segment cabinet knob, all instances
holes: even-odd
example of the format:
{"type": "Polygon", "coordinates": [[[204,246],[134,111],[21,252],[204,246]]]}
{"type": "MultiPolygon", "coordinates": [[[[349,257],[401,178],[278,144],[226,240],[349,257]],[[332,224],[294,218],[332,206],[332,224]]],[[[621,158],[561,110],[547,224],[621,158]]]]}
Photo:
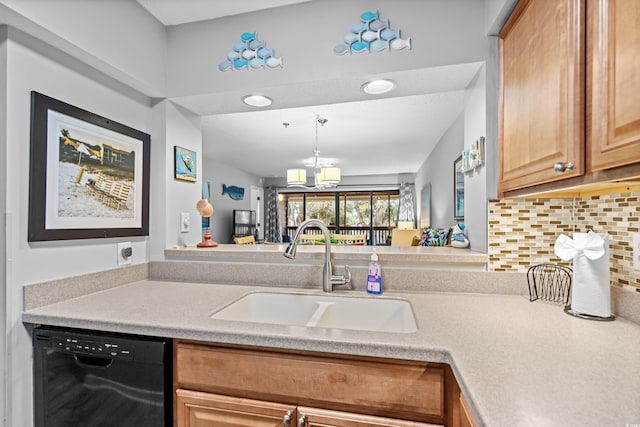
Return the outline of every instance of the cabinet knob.
{"type": "Polygon", "coordinates": [[[562,162],[556,162],[554,166],[554,171],[558,173],[562,173],[568,170],[573,170],[575,165],[571,162],[564,163],[562,162]]]}
{"type": "Polygon", "coordinates": [[[283,417],[283,424],[285,427],[289,427],[292,417],[293,414],[291,410],[288,410],[283,417]]]}
{"type": "Polygon", "coordinates": [[[297,423],[297,427],[305,427],[306,425],[307,418],[306,415],[302,414],[298,419],[297,423]]]}

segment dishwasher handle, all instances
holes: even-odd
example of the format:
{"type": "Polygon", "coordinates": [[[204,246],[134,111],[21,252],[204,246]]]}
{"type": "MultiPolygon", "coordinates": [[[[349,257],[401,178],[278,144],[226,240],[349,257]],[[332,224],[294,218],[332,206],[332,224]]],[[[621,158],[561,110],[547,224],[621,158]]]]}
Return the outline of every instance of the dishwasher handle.
{"type": "Polygon", "coordinates": [[[112,364],[114,360],[113,358],[106,358],[90,356],[85,355],[81,354],[73,354],[74,358],[77,364],[81,366],[86,367],[105,369],[109,368],[112,364]]]}

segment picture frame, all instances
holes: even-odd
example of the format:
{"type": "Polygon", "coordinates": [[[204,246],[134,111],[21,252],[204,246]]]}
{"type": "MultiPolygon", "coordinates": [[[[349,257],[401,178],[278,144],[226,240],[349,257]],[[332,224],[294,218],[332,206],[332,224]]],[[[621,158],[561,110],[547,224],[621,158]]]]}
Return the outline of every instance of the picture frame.
{"type": "Polygon", "coordinates": [[[191,182],[196,182],[197,178],[197,153],[192,150],[177,146],[174,146],[174,179],[191,182]]]}
{"type": "Polygon", "coordinates": [[[150,162],[150,135],[125,125],[37,92],[31,91],[28,232],[28,242],[100,238],[149,236],[149,184],[150,162]]]}
{"type": "Polygon", "coordinates": [[[464,219],[464,172],[463,157],[459,156],[454,162],[453,167],[453,192],[454,214],[454,220],[460,220],[464,219]]]}
{"type": "Polygon", "coordinates": [[[421,191],[420,210],[420,228],[423,229],[430,227],[431,223],[431,183],[426,183],[423,187],[421,191]]]}

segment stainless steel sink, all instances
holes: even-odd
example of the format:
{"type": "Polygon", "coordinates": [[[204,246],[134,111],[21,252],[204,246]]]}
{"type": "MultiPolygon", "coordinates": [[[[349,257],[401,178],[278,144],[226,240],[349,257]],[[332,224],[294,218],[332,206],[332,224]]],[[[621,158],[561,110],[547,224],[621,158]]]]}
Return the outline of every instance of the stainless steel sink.
{"type": "Polygon", "coordinates": [[[214,313],[211,319],[300,326],[390,332],[410,333],[418,330],[411,305],[407,300],[378,297],[362,297],[287,293],[255,292],[246,295],[214,313]]]}

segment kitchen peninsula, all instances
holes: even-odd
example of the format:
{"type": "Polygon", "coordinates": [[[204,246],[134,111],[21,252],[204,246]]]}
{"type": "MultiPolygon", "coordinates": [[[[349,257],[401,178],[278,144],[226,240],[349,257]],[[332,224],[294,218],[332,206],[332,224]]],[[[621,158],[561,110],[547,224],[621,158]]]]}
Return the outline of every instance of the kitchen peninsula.
{"type": "MultiPolygon", "coordinates": [[[[594,322],[567,316],[560,306],[530,301],[520,294],[497,295],[393,289],[385,292],[382,298],[402,298],[411,302],[418,328],[415,333],[390,333],[214,320],[210,315],[248,293],[259,291],[323,294],[319,288],[264,287],[259,284],[231,285],[160,280],[152,274],[150,278],[27,310],[22,317],[24,323],[52,325],[163,337],[224,345],[236,345],[276,349],[442,363],[450,366],[479,426],[588,426],[623,425],[640,421],[640,360],[636,357],[640,344],[640,326],[621,318],[613,322],[594,322]]],[[[365,296],[363,290],[333,292],[342,297],[365,296]]],[[[492,274],[479,272],[465,272],[468,278],[492,274]]],[[[251,265],[226,263],[238,271],[251,265]]]]}

